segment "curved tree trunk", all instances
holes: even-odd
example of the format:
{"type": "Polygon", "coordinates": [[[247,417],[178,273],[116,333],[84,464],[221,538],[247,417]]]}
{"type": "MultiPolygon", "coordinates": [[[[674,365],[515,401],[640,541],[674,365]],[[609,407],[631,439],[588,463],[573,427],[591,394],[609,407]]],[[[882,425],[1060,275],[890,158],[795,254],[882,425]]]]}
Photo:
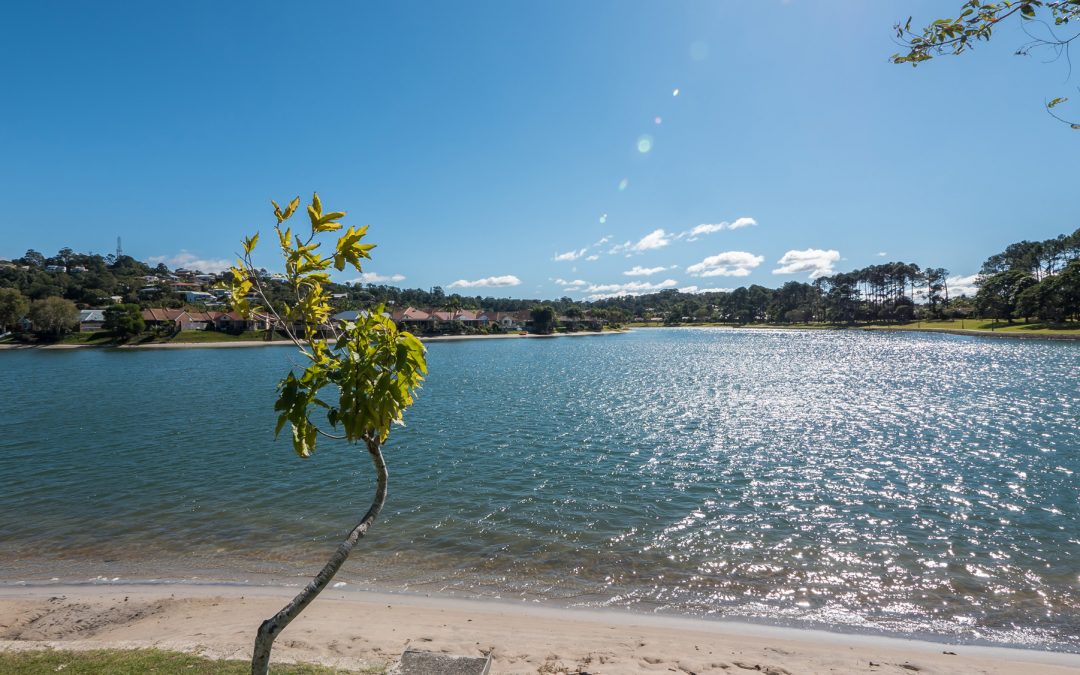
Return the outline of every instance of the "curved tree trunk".
{"type": "Polygon", "coordinates": [[[378,481],[376,493],[372,504],[361,520],[352,530],[323,568],[292,601],[276,614],[262,623],[258,630],[255,641],[252,662],[252,675],[267,675],[272,646],[275,639],[318,595],[329,583],[341,567],[359,540],[368,531],[386,501],[388,472],[378,441],[373,439],[364,439],[377,472],[378,481]]]}

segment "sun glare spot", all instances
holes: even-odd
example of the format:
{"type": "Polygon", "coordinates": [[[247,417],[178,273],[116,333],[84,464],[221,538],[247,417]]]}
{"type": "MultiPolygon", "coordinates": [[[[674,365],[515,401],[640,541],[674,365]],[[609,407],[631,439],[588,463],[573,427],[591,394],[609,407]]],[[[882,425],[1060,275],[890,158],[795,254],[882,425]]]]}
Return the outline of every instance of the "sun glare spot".
{"type": "Polygon", "coordinates": [[[627,188],[629,183],[628,179],[624,178],[619,181],[618,186],[618,191],[625,191],[627,188]]]}
{"type": "Polygon", "coordinates": [[[653,140],[651,136],[647,135],[642,135],[637,141],[637,149],[639,153],[646,154],[651,151],[653,144],[653,140]]]}

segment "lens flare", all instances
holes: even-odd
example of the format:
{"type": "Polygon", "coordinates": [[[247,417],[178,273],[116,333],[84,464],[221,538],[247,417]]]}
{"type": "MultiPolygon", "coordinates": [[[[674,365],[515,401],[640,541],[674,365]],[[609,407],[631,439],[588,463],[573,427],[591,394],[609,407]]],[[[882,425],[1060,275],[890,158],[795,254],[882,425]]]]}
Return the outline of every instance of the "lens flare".
{"type": "Polygon", "coordinates": [[[709,53],[709,47],[707,43],[703,41],[695,41],[690,46],[689,51],[691,59],[695,61],[702,61],[706,59],[709,53]]]}
{"type": "Polygon", "coordinates": [[[605,213],[601,215],[599,219],[599,223],[602,224],[606,223],[606,222],[608,215],[605,213]]]}
{"type": "Polygon", "coordinates": [[[672,96],[675,97],[679,96],[680,90],[679,88],[675,88],[672,93],[672,96]]]}
{"type": "Polygon", "coordinates": [[[639,153],[646,154],[651,151],[653,144],[653,138],[648,135],[642,135],[637,141],[637,149],[639,153]]]}
{"type": "Polygon", "coordinates": [[[627,188],[629,183],[628,179],[624,178],[619,181],[618,186],[618,191],[625,191],[627,188]]]}
{"type": "Polygon", "coordinates": [[[662,117],[658,116],[654,118],[654,122],[657,126],[661,125],[663,121],[662,117]]]}

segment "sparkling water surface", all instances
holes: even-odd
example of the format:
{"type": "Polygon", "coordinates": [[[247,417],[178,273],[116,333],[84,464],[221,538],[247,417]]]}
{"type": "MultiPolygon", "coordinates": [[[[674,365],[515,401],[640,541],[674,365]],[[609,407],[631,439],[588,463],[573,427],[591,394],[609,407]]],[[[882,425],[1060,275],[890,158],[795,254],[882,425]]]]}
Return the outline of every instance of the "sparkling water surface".
{"type": "MultiPolygon", "coordinates": [[[[352,587],[490,597],[678,614],[1080,651],[1080,344],[901,333],[653,328],[620,335],[542,340],[488,340],[429,344],[430,379],[386,448],[391,475],[389,504],[340,577],[352,587]]],[[[0,359],[0,582],[182,580],[299,583],[317,569],[369,503],[375,481],[366,452],[323,440],[313,459],[299,460],[286,439],[272,440],[274,384],[295,357],[290,348],[249,349],[5,351],[0,359]]]]}

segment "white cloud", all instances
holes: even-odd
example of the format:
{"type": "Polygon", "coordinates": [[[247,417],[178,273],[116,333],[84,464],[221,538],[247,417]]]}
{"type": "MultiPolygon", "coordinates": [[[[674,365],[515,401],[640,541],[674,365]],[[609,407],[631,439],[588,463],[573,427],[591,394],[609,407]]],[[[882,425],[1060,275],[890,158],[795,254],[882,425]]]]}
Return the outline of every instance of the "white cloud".
{"type": "Polygon", "coordinates": [[[883,257],[887,256],[887,253],[885,252],[878,252],[876,255],[879,257],[883,257]]]}
{"type": "Polygon", "coordinates": [[[449,288],[499,287],[503,287],[516,286],[521,284],[520,279],[513,275],[504,275],[484,278],[476,280],[471,280],[460,279],[453,282],[448,285],[449,288]]]}
{"type": "Polygon", "coordinates": [[[700,236],[717,232],[728,230],[734,230],[750,226],[756,226],[757,223],[755,219],[748,217],[741,217],[732,222],[725,221],[713,224],[701,224],[689,230],[676,235],[677,240],[686,238],[689,241],[696,241],[700,236]]]}
{"type": "Polygon", "coordinates": [[[552,281],[557,285],[562,286],[564,291],[573,292],[584,290],[585,287],[589,285],[589,282],[580,279],[572,280],[568,280],[557,278],[552,281]]]}
{"type": "Polygon", "coordinates": [[[623,272],[623,275],[630,276],[649,276],[663,271],[668,268],[662,266],[647,268],[640,266],[636,266],[631,269],[623,272]]]}
{"type": "Polygon", "coordinates": [[[350,280],[350,283],[366,283],[395,282],[400,282],[406,279],[405,275],[395,274],[385,275],[373,272],[365,272],[360,275],[360,277],[350,280]]]}
{"type": "Polygon", "coordinates": [[[977,293],[978,289],[975,283],[980,275],[974,273],[973,275],[963,276],[959,275],[948,277],[946,281],[950,298],[957,297],[962,295],[973,296],[977,293]]]}
{"type": "Polygon", "coordinates": [[[678,289],[680,293],[695,294],[718,292],[731,292],[735,289],[729,288],[701,288],[695,285],[689,285],[691,286],[682,287],[678,289]]]}
{"type": "Polygon", "coordinates": [[[557,253],[552,260],[556,261],[574,261],[584,256],[588,249],[589,248],[583,248],[579,250],[572,250],[561,254],[557,253]]]}
{"type": "Polygon", "coordinates": [[[689,274],[702,277],[725,276],[740,277],[747,276],[764,261],[764,257],[741,251],[730,251],[707,257],[701,262],[689,266],[685,269],[689,274]]]}
{"type": "Polygon", "coordinates": [[[584,290],[590,293],[589,299],[600,299],[630,295],[640,295],[647,292],[651,292],[676,287],[679,283],[671,278],[660,282],[652,283],[642,281],[613,284],[593,284],[584,290]]]}
{"type": "Polygon", "coordinates": [[[663,228],[658,228],[645,236],[635,243],[629,241],[611,248],[610,253],[614,254],[624,252],[639,253],[664,247],[671,243],[670,235],[668,235],[663,228]]]}
{"type": "Polygon", "coordinates": [[[577,250],[573,250],[562,253],[556,253],[552,260],[557,261],[574,261],[583,258],[588,261],[594,261],[599,259],[599,256],[595,254],[585,257],[587,252],[591,249],[602,246],[611,240],[611,236],[607,235],[590,245],[577,250]]]}
{"type": "Polygon", "coordinates": [[[152,256],[147,260],[152,264],[165,263],[170,269],[184,268],[212,274],[223,272],[232,266],[232,261],[225,259],[202,259],[184,249],[177,254],[173,256],[152,256]]]}
{"type": "Polygon", "coordinates": [[[835,250],[807,249],[805,250],[788,250],[777,263],[780,267],[773,270],[772,274],[794,274],[807,272],[811,280],[833,273],[833,264],[840,260],[840,253],[835,250]]]}

